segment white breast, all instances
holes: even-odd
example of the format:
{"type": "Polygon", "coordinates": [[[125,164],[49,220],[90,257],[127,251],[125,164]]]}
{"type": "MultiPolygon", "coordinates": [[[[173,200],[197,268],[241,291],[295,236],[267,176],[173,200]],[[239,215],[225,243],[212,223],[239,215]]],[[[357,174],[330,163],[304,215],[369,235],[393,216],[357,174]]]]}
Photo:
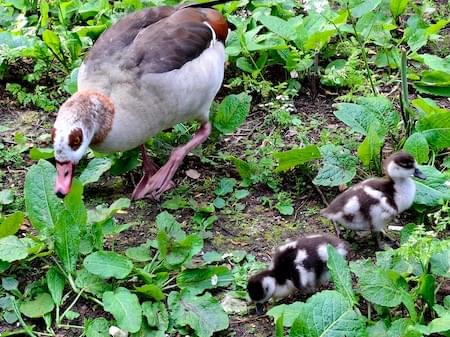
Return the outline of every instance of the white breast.
{"type": "Polygon", "coordinates": [[[215,42],[198,57],[187,63],[182,67],[166,73],[153,73],[140,76],[122,70],[118,67],[100,70],[107,71],[108,76],[93,76],[85,73],[84,69],[80,67],[79,89],[99,90],[111,98],[115,106],[115,114],[111,131],[103,142],[93,149],[102,152],[111,152],[128,150],[138,146],[160,131],[173,126],[177,123],[193,120],[208,121],[211,104],[223,81],[225,53],[223,43],[215,42]]]}
{"type": "Polygon", "coordinates": [[[394,184],[395,192],[394,199],[398,209],[399,213],[411,207],[412,203],[414,202],[416,190],[416,186],[414,180],[410,178],[406,178],[404,179],[398,179],[394,180],[394,184]]]}

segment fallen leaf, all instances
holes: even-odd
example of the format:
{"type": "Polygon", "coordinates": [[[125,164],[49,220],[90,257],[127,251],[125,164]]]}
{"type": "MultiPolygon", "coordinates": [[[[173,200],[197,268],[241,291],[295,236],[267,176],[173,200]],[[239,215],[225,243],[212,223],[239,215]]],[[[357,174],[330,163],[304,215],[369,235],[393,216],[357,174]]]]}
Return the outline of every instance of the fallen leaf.
{"type": "Polygon", "coordinates": [[[191,169],[190,169],[186,171],[186,176],[187,176],[193,179],[199,179],[200,175],[200,174],[197,170],[191,169]]]}

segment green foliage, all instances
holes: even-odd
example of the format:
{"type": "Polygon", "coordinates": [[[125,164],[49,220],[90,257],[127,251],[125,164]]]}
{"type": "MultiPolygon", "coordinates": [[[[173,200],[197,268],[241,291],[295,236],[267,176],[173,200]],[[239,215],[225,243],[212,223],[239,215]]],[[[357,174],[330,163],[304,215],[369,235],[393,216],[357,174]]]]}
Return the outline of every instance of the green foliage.
{"type": "Polygon", "coordinates": [[[248,94],[242,93],[238,95],[229,95],[224,98],[221,103],[217,105],[213,111],[212,118],[213,126],[222,133],[225,134],[234,132],[245,120],[250,110],[250,106],[251,98],[248,94]]]}

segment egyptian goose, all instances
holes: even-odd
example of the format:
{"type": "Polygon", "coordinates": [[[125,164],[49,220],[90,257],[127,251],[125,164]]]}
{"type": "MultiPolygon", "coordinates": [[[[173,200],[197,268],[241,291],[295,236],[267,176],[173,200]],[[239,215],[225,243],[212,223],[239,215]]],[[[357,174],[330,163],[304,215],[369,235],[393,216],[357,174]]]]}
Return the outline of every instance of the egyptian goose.
{"type": "Polygon", "coordinates": [[[55,191],[59,197],[64,197],[70,190],[75,166],[90,147],[96,151],[107,153],[129,150],[141,145],[144,175],[133,192],[132,199],[149,197],[157,199],[162,193],[173,186],[172,178],[187,153],[205,141],[211,132],[209,117],[210,106],[223,81],[225,52],[224,43],[228,33],[227,22],[219,12],[209,8],[186,7],[161,7],[141,10],[124,17],[103,33],[93,46],[79,69],[78,80],[78,91],[60,107],[52,132],[57,171],[55,191]],[[187,144],[174,149],[167,163],[158,169],[148,157],[142,144],[157,133],[176,124],[195,119],[201,122],[200,129],[187,144]]]}
{"type": "Polygon", "coordinates": [[[416,186],[412,176],[422,179],[426,179],[426,177],[417,167],[415,160],[410,154],[401,151],[393,154],[385,160],[383,164],[386,176],[382,178],[373,178],[365,180],[350,188],[339,195],[331,202],[329,206],[321,211],[322,215],[333,221],[341,224],[347,228],[358,231],[370,231],[375,235],[378,245],[382,248],[382,241],[380,241],[380,235],[383,231],[386,224],[391,221],[394,217],[411,207],[415,198],[416,186]]]}
{"type": "Polygon", "coordinates": [[[326,264],[328,259],[327,246],[329,244],[335,247],[338,253],[344,257],[347,253],[347,244],[343,241],[334,236],[326,234],[317,234],[299,238],[295,241],[291,241],[275,249],[274,256],[269,268],[249,278],[247,286],[248,293],[252,301],[256,303],[256,310],[257,314],[263,314],[263,303],[271,299],[280,299],[289,295],[298,290],[310,293],[315,290],[318,286],[327,284],[329,279],[329,275],[326,264]]]}

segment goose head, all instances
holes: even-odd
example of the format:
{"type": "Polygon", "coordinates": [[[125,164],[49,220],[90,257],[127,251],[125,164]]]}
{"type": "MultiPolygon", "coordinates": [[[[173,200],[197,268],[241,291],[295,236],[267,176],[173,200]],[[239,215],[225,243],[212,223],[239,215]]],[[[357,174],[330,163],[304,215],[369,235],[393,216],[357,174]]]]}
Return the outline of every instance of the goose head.
{"type": "Polygon", "coordinates": [[[276,288],[276,280],[271,270],[267,270],[259,273],[249,278],[247,286],[247,290],[251,300],[256,303],[256,314],[262,314],[263,310],[263,303],[267,301],[274,295],[276,288]]]}
{"type": "Polygon", "coordinates": [[[75,94],[70,98],[61,106],[52,130],[52,138],[55,156],[57,175],[56,173],[55,191],[56,195],[61,198],[68,194],[70,190],[74,173],[75,167],[87,151],[90,144],[101,142],[106,136],[111,127],[112,121],[113,106],[109,99],[105,96],[94,92],[80,92],[75,94]]]}
{"type": "Polygon", "coordinates": [[[408,178],[412,176],[422,179],[426,179],[426,176],[418,169],[417,164],[413,156],[405,152],[401,151],[393,154],[385,160],[385,168],[387,175],[393,179],[401,179],[408,178]]]}

